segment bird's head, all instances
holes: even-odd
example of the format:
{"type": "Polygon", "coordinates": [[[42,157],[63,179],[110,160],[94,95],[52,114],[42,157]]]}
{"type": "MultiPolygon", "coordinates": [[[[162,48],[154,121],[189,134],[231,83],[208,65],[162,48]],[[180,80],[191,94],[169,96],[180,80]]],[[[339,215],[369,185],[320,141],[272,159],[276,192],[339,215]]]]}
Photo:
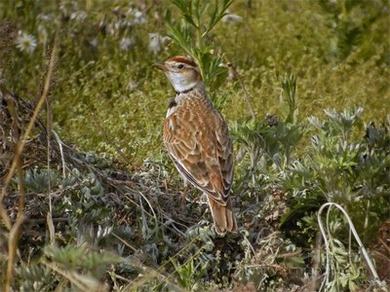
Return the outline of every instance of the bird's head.
{"type": "Polygon", "coordinates": [[[203,87],[203,83],[199,69],[195,62],[188,58],[184,56],[177,56],[167,59],[164,63],[155,65],[158,69],[162,70],[170,81],[176,92],[183,92],[191,90],[197,87],[203,87]]]}

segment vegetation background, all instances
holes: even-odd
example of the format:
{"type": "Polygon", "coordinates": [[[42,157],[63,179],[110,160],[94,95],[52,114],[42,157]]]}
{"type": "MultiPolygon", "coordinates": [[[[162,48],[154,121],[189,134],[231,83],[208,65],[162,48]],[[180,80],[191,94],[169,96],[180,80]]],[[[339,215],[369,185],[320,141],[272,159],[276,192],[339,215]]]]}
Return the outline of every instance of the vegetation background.
{"type": "Polygon", "coordinates": [[[0,26],[1,132],[0,172],[3,191],[1,199],[12,224],[22,211],[25,219],[20,228],[9,229],[4,218],[0,236],[0,279],[16,291],[120,290],[165,291],[228,289],[238,291],[310,291],[318,289],[333,291],[384,290],[390,278],[390,115],[390,3],[386,0],[279,0],[193,1],[177,0],[132,1],[62,0],[2,0],[0,4],[0,26]],[[236,159],[234,192],[234,203],[240,227],[239,234],[218,238],[209,224],[211,218],[196,191],[183,187],[162,146],[161,132],[168,99],[174,94],[167,81],[152,65],[176,54],[189,54],[200,64],[210,95],[229,123],[235,146],[236,159]],[[348,212],[377,269],[379,280],[372,276],[357,246],[351,239],[349,225],[339,212],[330,208],[326,217],[329,249],[322,243],[317,218],[319,208],[326,202],[338,203],[348,212]],[[35,107],[43,97],[47,100],[29,137],[16,176],[6,181],[20,134],[25,133],[35,107]],[[47,99],[44,88],[51,58],[56,56],[47,99]],[[22,208],[16,201],[24,194],[26,205],[22,208]],[[18,105],[16,120],[10,98],[18,105]]]}

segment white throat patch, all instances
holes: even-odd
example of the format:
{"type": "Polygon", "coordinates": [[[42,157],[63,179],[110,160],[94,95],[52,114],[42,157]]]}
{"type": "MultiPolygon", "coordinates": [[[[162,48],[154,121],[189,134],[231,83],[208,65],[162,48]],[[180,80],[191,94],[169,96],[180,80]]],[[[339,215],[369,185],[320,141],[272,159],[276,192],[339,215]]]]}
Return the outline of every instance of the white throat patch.
{"type": "Polygon", "coordinates": [[[168,78],[170,79],[171,83],[174,88],[176,92],[182,92],[187,91],[195,87],[199,81],[197,80],[192,80],[192,81],[187,78],[175,73],[168,73],[168,78]]]}

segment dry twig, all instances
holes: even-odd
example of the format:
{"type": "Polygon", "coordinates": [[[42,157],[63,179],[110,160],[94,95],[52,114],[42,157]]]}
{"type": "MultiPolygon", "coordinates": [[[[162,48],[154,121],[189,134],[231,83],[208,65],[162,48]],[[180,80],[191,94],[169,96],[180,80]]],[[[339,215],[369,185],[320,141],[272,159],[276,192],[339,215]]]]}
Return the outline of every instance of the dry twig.
{"type": "Polygon", "coordinates": [[[54,69],[57,52],[57,45],[56,36],[53,48],[50,58],[46,77],[42,94],[39,99],[32,116],[22,137],[18,140],[14,156],[9,170],[4,182],[0,196],[0,215],[6,227],[10,230],[8,242],[8,256],[7,271],[5,280],[4,291],[6,292],[10,291],[13,278],[13,270],[20,228],[24,220],[24,212],[25,198],[24,185],[23,183],[24,179],[21,166],[21,156],[22,154],[28,139],[37,120],[40,111],[49,93],[50,84],[54,69]],[[3,204],[3,199],[7,193],[7,189],[11,180],[16,172],[18,173],[19,195],[19,208],[16,222],[12,225],[11,220],[3,204]]]}

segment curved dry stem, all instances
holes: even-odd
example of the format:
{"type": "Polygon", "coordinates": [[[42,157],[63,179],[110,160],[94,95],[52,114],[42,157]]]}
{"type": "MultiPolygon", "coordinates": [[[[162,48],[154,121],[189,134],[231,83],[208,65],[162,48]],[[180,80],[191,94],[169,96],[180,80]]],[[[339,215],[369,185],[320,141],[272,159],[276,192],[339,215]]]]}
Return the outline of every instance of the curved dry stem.
{"type": "Polygon", "coordinates": [[[57,55],[57,35],[54,41],[53,49],[51,53],[49,62],[48,69],[45,81],[43,91],[36,105],[31,118],[23,135],[19,140],[16,146],[15,154],[13,159],[9,170],[5,178],[4,183],[0,196],[0,215],[7,229],[11,230],[11,221],[2,203],[3,200],[7,193],[7,189],[11,180],[15,173],[17,168],[18,162],[27,142],[28,138],[29,137],[36,122],[39,114],[47,98],[55,66],[57,55]]]}
{"type": "Polygon", "coordinates": [[[319,291],[321,291],[329,283],[330,271],[330,247],[329,241],[327,235],[330,236],[328,217],[327,218],[327,222],[326,227],[328,231],[326,232],[322,222],[321,215],[324,209],[328,207],[328,215],[331,208],[335,207],[340,210],[348,222],[350,230],[352,233],[362,252],[363,256],[376,283],[380,286],[382,285],[373,263],[359,236],[353,223],[348,214],[343,207],[336,203],[329,202],[322,205],[318,211],[317,218],[321,234],[324,241],[326,252],[326,256],[325,277],[320,286],[319,291]]]}

